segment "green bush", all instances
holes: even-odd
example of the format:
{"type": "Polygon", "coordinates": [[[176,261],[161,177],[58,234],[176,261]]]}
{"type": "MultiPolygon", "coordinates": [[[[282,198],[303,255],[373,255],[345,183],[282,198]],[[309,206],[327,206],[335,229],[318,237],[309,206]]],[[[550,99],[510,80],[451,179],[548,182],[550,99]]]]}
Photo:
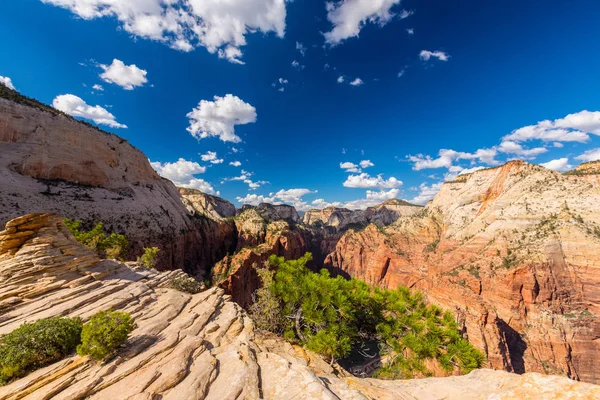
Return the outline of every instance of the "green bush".
{"type": "Polygon", "coordinates": [[[198,281],[193,278],[189,277],[175,277],[170,280],[169,285],[170,288],[183,292],[194,294],[200,293],[202,289],[202,285],[198,281]]]}
{"type": "Polygon", "coordinates": [[[458,368],[464,373],[481,366],[484,360],[484,355],[462,338],[452,314],[432,305],[427,305],[420,293],[411,293],[405,286],[391,291],[372,287],[362,281],[354,279],[347,280],[341,277],[331,278],[327,270],[316,273],[309,271],[305,264],[312,259],[309,252],[300,259],[287,261],[280,257],[272,256],[268,263],[276,272],[258,271],[264,287],[256,293],[256,302],[251,311],[260,328],[281,334],[288,339],[319,353],[333,361],[337,358],[347,356],[355,345],[361,341],[377,341],[387,362],[379,372],[378,377],[395,379],[430,374],[425,365],[425,360],[435,360],[443,368],[448,371],[458,368]]]}
{"type": "Polygon", "coordinates": [[[32,323],[25,323],[10,333],[0,336],[0,385],[5,384],[14,379],[22,377],[34,370],[60,360],[74,351],[79,343],[82,330],[82,322],[80,318],[70,318],[54,317],[36,321],[32,323]]]}
{"type": "Polygon", "coordinates": [[[92,230],[86,232],[84,231],[80,231],[81,221],[77,220],[71,220],[65,217],[64,223],[78,242],[84,245],[93,251],[97,252],[101,256],[109,258],[117,258],[129,247],[129,243],[124,235],[113,233],[111,233],[107,236],[104,232],[104,228],[102,222],[97,223],[92,230]]]}
{"type": "Polygon", "coordinates": [[[90,321],[85,324],[81,333],[81,343],[77,348],[77,353],[82,356],[88,355],[94,359],[100,361],[105,360],[111,357],[119,346],[126,342],[128,335],[137,327],[129,313],[116,311],[110,310],[101,311],[91,317],[90,321]]]}
{"type": "Polygon", "coordinates": [[[144,267],[149,268],[155,268],[155,267],[157,263],[157,257],[160,250],[158,247],[151,247],[149,248],[144,248],[144,252],[143,255],[138,258],[138,262],[142,264],[144,267]]]}

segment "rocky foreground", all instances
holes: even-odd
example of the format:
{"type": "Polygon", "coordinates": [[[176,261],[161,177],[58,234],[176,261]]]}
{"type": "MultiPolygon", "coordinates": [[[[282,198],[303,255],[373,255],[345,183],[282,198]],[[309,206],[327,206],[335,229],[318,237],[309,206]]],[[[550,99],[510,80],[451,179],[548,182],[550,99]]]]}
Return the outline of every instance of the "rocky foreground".
{"type": "Polygon", "coordinates": [[[105,363],[97,363],[85,357],[73,356],[37,371],[0,389],[0,399],[262,399],[486,399],[599,398],[600,387],[559,377],[534,374],[516,375],[501,371],[477,370],[466,376],[406,381],[383,381],[354,378],[338,367],[333,368],[317,357],[274,337],[254,333],[252,322],[243,310],[217,287],[195,295],[180,292],[166,287],[172,277],[182,275],[182,271],[158,272],[130,264],[100,259],[75,241],[56,214],[31,214],[11,221],[0,234],[0,334],[10,332],[24,322],[52,316],[80,316],[85,320],[98,311],[111,307],[132,313],[138,327],[116,357],[105,363]]]}

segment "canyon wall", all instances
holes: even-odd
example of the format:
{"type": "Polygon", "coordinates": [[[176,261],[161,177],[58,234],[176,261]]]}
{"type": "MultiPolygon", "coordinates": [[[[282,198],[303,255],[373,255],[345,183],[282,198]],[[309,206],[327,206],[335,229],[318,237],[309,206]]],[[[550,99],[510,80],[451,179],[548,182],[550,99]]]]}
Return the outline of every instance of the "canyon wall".
{"type": "Polygon", "coordinates": [[[32,212],[54,212],[68,218],[82,220],[84,228],[89,229],[97,222],[103,222],[107,231],[125,234],[132,245],[125,257],[131,259],[142,254],[142,247],[157,246],[162,250],[159,254],[159,266],[164,269],[180,268],[202,278],[204,270],[221,258],[235,245],[233,227],[229,224],[194,218],[182,203],[179,192],[172,182],[158,176],[143,153],[118,136],[104,132],[33,101],[26,105],[0,98],[0,225],[20,215],[32,212]]]}
{"type": "Polygon", "coordinates": [[[388,288],[404,285],[423,291],[430,301],[455,311],[468,340],[486,352],[491,367],[522,373],[532,371],[565,375],[588,382],[600,382],[596,359],[600,351],[600,184],[597,175],[584,172],[565,175],[517,160],[500,167],[476,172],[444,184],[440,192],[422,213],[400,219],[381,230],[373,225],[362,231],[349,231],[339,241],[334,252],[324,262],[332,271],[365,280],[372,284],[388,288]]]}

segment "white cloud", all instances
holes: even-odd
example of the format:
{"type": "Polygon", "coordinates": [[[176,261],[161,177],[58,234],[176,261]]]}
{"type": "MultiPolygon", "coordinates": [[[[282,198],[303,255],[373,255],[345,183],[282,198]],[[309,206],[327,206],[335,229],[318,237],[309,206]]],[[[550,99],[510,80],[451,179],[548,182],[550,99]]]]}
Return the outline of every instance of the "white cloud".
{"type": "Polygon", "coordinates": [[[321,198],[320,198],[311,202],[311,206],[318,209],[322,209],[332,207],[340,208],[344,206],[344,204],[340,202],[331,202],[333,203],[328,202],[321,198]]]}
{"type": "Polygon", "coordinates": [[[366,173],[362,173],[358,175],[350,175],[347,179],[343,184],[344,187],[353,188],[367,188],[372,189],[376,188],[381,189],[390,189],[397,188],[401,187],[403,183],[399,180],[394,177],[390,177],[390,178],[386,180],[380,175],[373,177],[366,173]]]}
{"type": "Polygon", "coordinates": [[[337,80],[338,83],[343,83],[345,80],[346,79],[342,76],[339,76],[337,80]]]}
{"type": "Polygon", "coordinates": [[[548,120],[541,121],[534,125],[526,126],[515,130],[503,138],[504,141],[512,140],[516,142],[534,140],[541,140],[545,142],[578,142],[582,143],[586,142],[590,139],[589,134],[600,135],[600,111],[592,112],[584,110],[577,113],[567,115],[566,117],[552,121],[548,120]]]}
{"type": "Polygon", "coordinates": [[[402,11],[399,16],[400,19],[404,19],[409,17],[410,16],[414,14],[414,11],[412,10],[402,10],[402,11]]]}
{"type": "Polygon", "coordinates": [[[341,43],[342,41],[351,37],[357,37],[366,23],[373,23],[382,26],[388,23],[396,15],[390,10],[396,5],[400,3],[400,0],[346,0],[334,2],[326,2],[327,18],[334,25],[331,31],[324,34],[327,43],[333,45],[341,43]]]}
{"type": "Polygon", "coordinates": [[[273,192],[268,195],[269,196],[253,194],[248,194],[244,197],[238,197],[236,198],[238,202],[244,204],[257,205],[261,203],[280,204],[286,204],[294,206],[297,210],[306,211],[311,208],[303,199],[304,196],[311,193],[316,193],[316,191],[312,191],[308,189],[301,188],[297,189],[280,190],[277,192],[273,192]]]}
{"type": "Polygon", "coordinates": [[[16,90],[14,86],[13,85],[11,78],[9,77],[0,76],[0,83],[4,84],[7,88],[14,90],[16,90]]]}
{"type": "Polygon", "coordinates": [[[422,60],[427,61],[431,59],[433,57],[438,59],[441,61],[447,61],[450,57],[449,55],[444,52],[438,50],[436,51],[422,50],[419,55],[419,56],[422,60]]]}
{"type": "Polygon", "coordinates": [[[344,163],[340,163],[340,168],[344,169],[346,172],[350,172],[357,173],[361,172],[361,169],[356,164],[349,162],[342,162],[344,163]]]}
{"type": "Polygon", "coordinates": [[[298,61],[294,60],[291,65],[295,68],[299,70],[303,70],[305,67],[305,66],[300,64],[298,61]]]}
{"type": "Polygon", "coordinates": [[[574,158],[585,162],[594,161],[600,160],[600,148],[594,148],[596,149],[591,149],[586,151],[582,154],[576,157],[574,158]]]}
{"type": "Polygon", "coordinates": [[[350,81],[350,85],[355,86],[359,86],[364,84],[364,82],[359,78],[357,78],[351,82],[350,81]]]}
{"type": "Polygon", "coordinates": [[[228,94],[224,97],[215,96],[213,101],[202,100],[197,107],[192,110],[187,116],[190,120],[190,126],[186,129],[198,140],[210,137],[218,137],[225,142],[232,142],[236,143],[241,142],[241,138],[235,134],[235,125],[242,125],[256,122],[257,116],[256,109],[236,96],[228,94]]]}
{"type": "Polygon", "coordinates": [[[209,162],[213,164],[218,164],[223,163],[224,159],[219,159],[216,152],[208,151],[208,152],[202,155],[201,156],[202,161],[209,162]]]}
{"type": "Polygon", "coordinates": [[[554,142],[553,145],[555,148],[563,148],[564,146],[564,144],[560,142],[554,142]]]}
{"type": "Polygon", "coordinates": [[[64,94],[56,97],[53,101],[52,106],[55,108],[72,116],[84,118],[92,121],[99,125],[106,125],[115,128],[127,128],[127,126],[117,122],[115,116],[99,105],[93,106],[88,105],[84,100],[72,94],[64,94]]]}
{"type": "Polygon", "coordinates": [[[503,141],[498,148],[499,151],[504,153],[517,155],[522,156],[526,158],[535,157],[548,151],[545,147],[540,147],[529,149],[524,148],[521,144],[511,141],[503,141]]]}
{"type": "Polygon", "coordinates": [[[409,28],[407,29],[406,30],[409,35],[414,35],[414,30],[413,28],[409,28]]]}
{"type": "Polygon", "coordinates": [[[346,203],[343,207],[350,209],[365,209],[379,204],[387,200],[393,199],[397,198],[400,193],[399,189],[391,189],[387,191],[383,190],[379,191],[366,190],[366,198],[352,201],[346,203]]]}
{"type": "Polygon", "coordinates": [[[149,81],[146,79],[147,71],[139,68],[134,64],[128,66],[118,59],[114,59],[111,65],[106,65],[102,64],[98,65],[105,71],[100,76],[105,82],[117,84],[127,90],[132,90],[136,87],[140,87],[149,81]]]}
{"type": "Polygon", "coordinates": [[[371,167],[375,166],[374,165],[370,160],[362,160],[359,164],[361,168],[365,169],[371,167]]]}
{"type": "Polygon", "coordinates": [[[150,162],[152,166],[160,176],[170,180],[178,187],[190,188],[197,189],[203,192],[211,194],[219,195],[219,192],[214,190],[211,184],[202,179],[196,178],[195,175],[204,173],[206,168],[197,163],[180,158],[178,161],[172,163],[150,162]]]}
{"type": "Polygon", "coordinates": [[[561,159],[557,159],[549,161],[550,162],[539,164],[542,166],[549,169],[561,172],[565,172],[570,170],[574,167],[573,166],[569,164],[569,159],[567,158],[559,158],[561,159]]]}
{"type": "Polygon", "coordinates": [[[414,163],[413,170],[417,170],[437,168],[451,168],[454,161],[461,160],[479,160],[479,161],[489,165],[498,165],[499,163],[495,158],[497,151],[494,147],[489,149],[479,149],[474,153],[457,152],[457,151],[449,149],[441,149],[438,154],[438,158],[433,159],[428,155],[425,156],[421,154],[415,156],[411,155],[407,156],[408,160],[414,163]]]}
{"type": "Polygon", "coordinates": [[[233,161],[228,164],[235,167],[240,167],[242,165],[240,161],[233,161]]]}
{"type": "Polygon", "coordinates": [[[437,194],[441,188],[444,182],[439,182],[429,185],[422,183],[419,187],[420,191],[418,195],[409,202],[416,204],[423,205],[434,198],[437,194]]]}
{"type": "Polygon", "coordinates": [[[288,80],[287,80],[283,78],[279,78],[278,81],[280,84],[284,85],[288,83],[288,80]]]}
{"type": "Polygon", "coordinates": [[[94,84],[91,88],[97,91],[104,91],[104,89],[102,85],[98,84],[94,84]]]}
{"type": "Polygon", "coordinates": [[[124,30],[136,36],[164,43],[175,49],[182,51],[190,51],[199,46],[203,46],[211,53],[217,53],[221,57],[235,63],[241,63],[241,47],[246,45],[246,35],[255,32],[269,33],[274,31],[278,37],[283,37],[285,32],[286,0],[108,0],[41,0],[46,3],[65,8],[87,20],[106,17],[113,17],[117,19],[124,30]]]}
{"type": "Polygon", "coordinates": [[[267,181],[254,181],[250,178],[252,177],[253,173],[246,171],[242,168],[240,176],[228,178],[224,178],[221,182],[234,181],[241,181],[248,185],[250,190],[255,190],[259,188],[264,184],[270,183],[267,181]]]}
{"type": "Polygon", "coordinates": [[[399,78],[405,75],[406,72],[405,69],[403,69],[398,73],[397,77],[399,78]]]}
{"type": "Polygon", "coordinates": [[[296,42],[296,50],[297,50],[303,55],[301,56],[305,56],[307,50],[305,46],[302,43],[296,42]]]}

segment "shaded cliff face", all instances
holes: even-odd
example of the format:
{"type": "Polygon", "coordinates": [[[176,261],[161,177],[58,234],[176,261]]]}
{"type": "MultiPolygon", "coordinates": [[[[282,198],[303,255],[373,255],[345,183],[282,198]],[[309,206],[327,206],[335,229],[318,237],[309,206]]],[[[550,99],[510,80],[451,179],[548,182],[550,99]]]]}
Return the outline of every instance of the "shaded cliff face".
{"type": "Polygon", "coordinates": [[[501,371],[477,370],[466,376],[419,380],[389,381],[355,378],[338,366],[331,366],[316,355],[276,337],[255,333],[252,321],[245,312],[217,287],[192,295],[168,288],[171,278],[186,276],[182,271],[157,272],[136,265],[101,259],[75,241],[57,214],[32,214],[10,221],[0,236],[0,334],[8,333],[23,323],[56,316],[81,317],[85,322],[98,311],[112,308],[130,313],[138,326],[111,360],[99,364],[89,358],[72,355],[0,388],[0,400],[23,398],[70,399],[80,398],[99,399],[258,399],[275,400],[291,398],[300,399],[422,399],[441,398],[465,400],[487,398],[512,398],[527,399],[550,398],[599,398],[600,387],[563,378],[528,374],[520,376],[501,371]]]}
{"type": "Polygon", "coordinates": [[[400,219],[382,230],[372,226],[362,231],[350,231],[340,239],[335,251],[327,257],[326,265],[333,270],[385,287],[404,285],[425,291],[430,301],[455,310],[468,339],[486,352],[492,367],[521,373],[531,371],[562,374],[589,382],[600,382],[600,371],[594,366],[600,350],[600,185],[595,175],[565,175],[522,162],[511,162],[501,167],[477,172],[452,183],[446,183],[436,197],[422,213],[400,219]]]}
{"type": "Polygon", "coordinates": [[[83,220],[85,229],[101,221],[107,230],[125,234],[132,245],[126,257],[131,259],[141,254],[143,247],[156,246],[161,248],[158,265],[164,269],[180,268],[199,276],[206,268],[225,255],[207,247],[211,243],[220,248],[228,235],[226,229],[204,222],[199,225],[182,203],[178,191],[170,181],[160,178],[152,168],[144,154],[119,137],[106,133],[62,115],[0,99],[0,224],[4,224],[10,219],[29,212],[54,212],[68,218],[83,220]]]}

